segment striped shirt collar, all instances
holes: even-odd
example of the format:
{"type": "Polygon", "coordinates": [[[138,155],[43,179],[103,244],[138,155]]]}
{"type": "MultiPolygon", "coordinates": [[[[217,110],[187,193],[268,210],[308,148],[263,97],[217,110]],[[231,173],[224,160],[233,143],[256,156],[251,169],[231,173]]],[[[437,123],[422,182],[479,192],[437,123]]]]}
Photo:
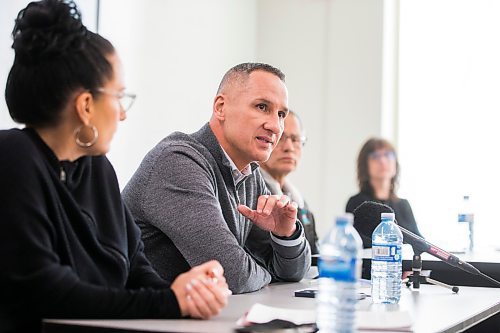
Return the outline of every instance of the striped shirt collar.
{"type": "Polygon", "coordinates": [[[231,169],[231,173],[235,184],[239,183],[242,180],[248,176],[252,174],[253,170],[252,169],[252,165],[250,164],[246,165],[242,170],[239,170],[233,161],[227,153],[223,148],[221,145],[221,148],[226,157],[230,164],[231,169]]]}

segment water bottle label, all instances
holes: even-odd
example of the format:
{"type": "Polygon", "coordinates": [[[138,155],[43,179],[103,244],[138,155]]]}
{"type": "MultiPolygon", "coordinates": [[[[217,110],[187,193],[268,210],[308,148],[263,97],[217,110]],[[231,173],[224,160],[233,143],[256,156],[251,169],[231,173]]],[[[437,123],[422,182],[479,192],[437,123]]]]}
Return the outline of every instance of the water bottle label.
{"type": "Polygon", "coordinates": [[[319,276],[321,278],[332,278],[338,281],[354,282],[357,281],[357,259],[353,258],[350,260],[345,260],[337,258],[329,259],[331,258],[320,258],[318,262],[319,276]]]}
{"type": "Polygon", "coordinates": [[[458,214],[458,222],[461,223],[473,223],[474,219],[474,214],[458,214]]]}
{"type": "Polygon", "coordinates": [[[372,244],[372,260],[380,261],[395,262],[402,260],[401,253],[401,245],[374,244],[372,244]]]}

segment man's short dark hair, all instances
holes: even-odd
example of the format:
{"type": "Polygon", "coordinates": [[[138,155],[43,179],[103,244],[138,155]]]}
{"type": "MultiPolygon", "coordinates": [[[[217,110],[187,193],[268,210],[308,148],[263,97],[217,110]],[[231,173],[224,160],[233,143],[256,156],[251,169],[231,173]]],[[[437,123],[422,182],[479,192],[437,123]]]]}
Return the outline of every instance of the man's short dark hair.
{"type": "Polygon", "coordinates": [[[238,80],[247,79],[250,74],[255,71],[261,70],[272,74],[278,77],[281,81],[285,82],[285,74],[279,69],[268,64],[262,63],[252,63],[242,63],[235,66],[226,72],[220,83],[217,93],[218,94],[222,91],[223,87],[229,82],[234,80],[238,80]]]}

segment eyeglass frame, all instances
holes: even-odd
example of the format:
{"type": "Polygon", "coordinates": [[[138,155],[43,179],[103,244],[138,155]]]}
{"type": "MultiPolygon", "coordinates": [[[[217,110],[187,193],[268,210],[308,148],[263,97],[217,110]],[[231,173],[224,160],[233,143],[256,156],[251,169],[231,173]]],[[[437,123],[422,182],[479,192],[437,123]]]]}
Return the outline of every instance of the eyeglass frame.
{"type": "Polygon", "coordinates": [[[112,91],[108,89],[100,87],[102,88],[96,88],[96,92],[107,94],[109,95],[117,98],[119,102],[121,107],[123,108],[124,112],[128,112],[131,108],[133,105],[135,101],[137,96],[136,94],[122,91],[123,92],[112,91]],[[123,104],[122,99],[125,98],[129,98],[130,100],[130,104],[126,108],[123,104]]]}
{"type": "Polygon", "coordinates": [[[302,135],[298,136],[294,134],[288,135],[284,133],[282,133],[282,134],[279,141],[278,140],[278,145],[282,143],[283,144],[289,139],[291,140],[292,144],[293,145],[297,147],[302,147],[306,144],[307,140],[307,137],[302,135]],[[298,138],[298,140],[295,140],[294,142],[294,138],[298,138]],[[297,145],[296,143],[298,142],[299,144],[297,145]]]}
{"type": "Polygon", "coordinates": [[[369,159],[378,161],[383,157],[384,157],[389,160],[396,160],[396,154],[394,151],[390,150],[387,150],[383,152],[374,151],[368,154],[368,157],[369,159]]]}

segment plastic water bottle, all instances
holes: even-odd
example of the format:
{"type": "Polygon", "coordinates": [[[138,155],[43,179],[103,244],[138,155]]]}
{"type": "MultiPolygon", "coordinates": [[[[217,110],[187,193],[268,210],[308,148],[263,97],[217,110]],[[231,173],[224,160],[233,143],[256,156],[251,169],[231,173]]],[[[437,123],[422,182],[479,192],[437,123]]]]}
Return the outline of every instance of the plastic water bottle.
{"type": "Polygon", "coordinates": [[[321,332],[354,332],[356,328],[356,307],[358,299],[357,285],[361,274],[361,260],[362,242],[360,236],[353,226],[353,214],[346,214],[337,218],[332,228],[320,244],[320,257],[318,262],[319,276],[319,290],[316,296],[317,306],[317,326],[321,332]]]}
{"type": "Polygon", "coordinates": [[[458,214],[458,233],[459,239],[461,243],[461,250],[467,251],[473,251],[474,245],[474,215],[471,201],[469,196],[465,194],[461,203],[458,214]]]}
{"type": "Polygon", "coordinates": [[[372,235],[372,261],[371,270],[372,292],[372,299],[374,303],[385,303],[394,304],[399,302],[401,294],[402,274],[402,262],[401,249],[403,238],[401,231],[394,221],[395,218],[393,213],[381,213],[381,222],[374,231],[372,235]]]}

